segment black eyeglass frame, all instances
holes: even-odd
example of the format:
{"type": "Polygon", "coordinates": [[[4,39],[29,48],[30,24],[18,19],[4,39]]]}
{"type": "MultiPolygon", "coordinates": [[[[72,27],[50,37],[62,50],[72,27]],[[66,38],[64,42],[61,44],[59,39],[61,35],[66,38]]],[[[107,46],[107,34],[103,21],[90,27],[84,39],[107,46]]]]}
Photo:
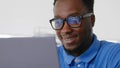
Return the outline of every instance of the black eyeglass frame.
{"type": "MultiPolygon", "coordinates": [[[[76,27],[72,27],[71,24],[70,26],[67,20],[68,18],[68,17],[63,19],[59,18],[62,20],[63,20],[63,24],[60,29],[55,29],[52,24],[52,20],[53,21],[56,19],[60,19],[58,18],[54,18],[50,20],[49,21],[51,25],[54,30],[61,30],[63,27],[65,23],[65,21],[67,21],[66,23],[72,28],[76,28],[80,27],[80,25],[76,27]]],[[[88,13],[83,15],[77,16],[79,19],[79,20],[84,18],[89,17],[95,14],[93,13],[88,13]]],[[[81,23],[80,22],[80,24],[81,24],[81,23]]]]}

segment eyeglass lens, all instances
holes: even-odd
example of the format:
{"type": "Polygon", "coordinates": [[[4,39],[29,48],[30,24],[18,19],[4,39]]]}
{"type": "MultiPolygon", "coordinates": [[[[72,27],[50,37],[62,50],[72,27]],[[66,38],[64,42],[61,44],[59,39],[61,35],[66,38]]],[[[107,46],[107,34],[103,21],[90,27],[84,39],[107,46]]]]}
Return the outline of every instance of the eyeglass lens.
{"type": "Polygon", "coordinates": [[[64,24],[62,19],[55,19],[52,24],[54,29],[61,29],[63,25],[64,24]]]}
{"type": "MultiPolygon", "coordinates": [[[[80,18],[78,16],[72,17],[73,16],[69,17],[66,19],[66,20],[69,26],[72,27],[79,27],[81,22],[80,23],[80,18]]],[[[54,29],[61,29],[62,28],[64,24],[64,20],[62,19],[55,19],[52,21],[52,25],[54,29]]]]}
{"type": "Polygon", "coordinates": [[[67,20],[67,23],[72,27],[76,27],[80,26],[80,18],[77,16],[73,17],[69,17],[67,20]]]}

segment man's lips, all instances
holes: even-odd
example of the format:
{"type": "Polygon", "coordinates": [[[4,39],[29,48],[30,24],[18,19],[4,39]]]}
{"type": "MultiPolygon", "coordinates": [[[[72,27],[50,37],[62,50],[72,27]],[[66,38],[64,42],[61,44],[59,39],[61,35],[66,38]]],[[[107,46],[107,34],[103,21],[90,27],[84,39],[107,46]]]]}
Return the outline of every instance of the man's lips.
{"type": "Polygon", "coordinates": [[[70,43],[74,42],[75,39],[73,38],[66,38],[68,39],[64,39],[65,44],[66,43],[70,43]]]}
{"type": "Polygon", "coordinates": [[[76,41],[77,36],[76,35],[74,36],[70,36],[66,35],[68,36],[63,36],[63,42],[66,43],[71,44],[69,43],[74,43],[75,39],[76,41]]]}

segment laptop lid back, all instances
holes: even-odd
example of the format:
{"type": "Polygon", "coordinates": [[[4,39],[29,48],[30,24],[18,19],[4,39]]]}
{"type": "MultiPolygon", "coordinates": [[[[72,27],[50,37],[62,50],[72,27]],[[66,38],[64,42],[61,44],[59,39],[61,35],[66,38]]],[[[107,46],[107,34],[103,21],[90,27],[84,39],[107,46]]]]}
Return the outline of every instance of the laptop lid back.
{"type": "Polygon", "coordinates": [[[37,38],[33,37],[28,37],[24,38],[1,38],[0,41],[0,68],[59,68],[59,64],[57,51],[57,47],[55,43],[55,38],[53,37],[41,37],[37,38]]]}

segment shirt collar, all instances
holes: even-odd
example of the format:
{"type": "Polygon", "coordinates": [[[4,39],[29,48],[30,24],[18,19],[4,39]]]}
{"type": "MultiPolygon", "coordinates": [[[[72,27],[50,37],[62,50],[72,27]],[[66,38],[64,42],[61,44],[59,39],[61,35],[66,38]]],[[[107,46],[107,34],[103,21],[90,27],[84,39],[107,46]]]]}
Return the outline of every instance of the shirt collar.
{"type": "Polygon", "coordinates": [[[66,52],[63,48],[63,55],[64,59],[67,64],[71,64],[75,57],[67,53],[66,52]]]}
{"type": "MultiPolygon", "coordinates": [[[[92,44],[91,44],[90,48],[81,55],[76,58],[79,58],[80,60],[80,62],[89,62],[95,57],[97,53],[99,48],[100,48],[100,43],[97,39],[96,35],[94,35],[94,39],[92,44]]],[[[67,64],[71,64],[72,62],[75,58],[74,56],[67,54],[65,50],[63,48],[63,55],[64,59],[67,64]]]]}

